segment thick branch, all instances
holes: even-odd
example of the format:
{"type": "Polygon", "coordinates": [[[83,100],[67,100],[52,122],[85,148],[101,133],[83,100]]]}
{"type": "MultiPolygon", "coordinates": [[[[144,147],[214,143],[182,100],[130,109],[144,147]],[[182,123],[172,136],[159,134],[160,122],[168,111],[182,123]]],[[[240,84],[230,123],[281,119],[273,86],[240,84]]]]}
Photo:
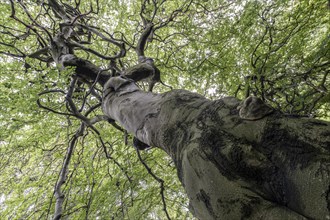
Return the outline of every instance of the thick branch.
{"type": "Polygon", "coordinates": [[[92,81],[94,82],[98,78],[97,82],[102,86],[107,82],[110,77],[110,73],[106,72],[108,71],[103,70],[87,60],[79,58],[73,55],[69,54],[67,55],[61,56],[61,62],[62,60],[64,66],[67,67],[76,67],[75,71],[78,76],[86,80],[87,81],[92,81]]]}
{"type": "Polygon", "coordinates": [[[144,50],[145,52],[145,46],[148,38],[150,34],[153,30],[153,25],[152,23],[148,23],[145,28],[141,35],[139,40],[137,44],[136,51],[137,54],[139,58],[141,57],[145,57],[144,50]]]}
{"type": "Polygon", "coordinates": [[[60,18],[64,20],[70,20],[70,19],[65,11],[65,9],[55,0],[49,0],[49,5],[52,9],[55,15],[60,18]]]}

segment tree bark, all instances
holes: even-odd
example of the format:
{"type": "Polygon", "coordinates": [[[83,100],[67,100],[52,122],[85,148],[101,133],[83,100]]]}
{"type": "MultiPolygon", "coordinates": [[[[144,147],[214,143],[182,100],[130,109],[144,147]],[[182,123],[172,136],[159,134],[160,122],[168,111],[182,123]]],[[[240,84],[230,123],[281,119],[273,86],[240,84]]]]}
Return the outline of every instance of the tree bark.
{"type": "Polygon", "coordinates": [[[330,219],[330,175],[330,123],[308,118],[300,118],[285,116],[275,112],[263,118],[254,121],[242,119],[239,115],[238,107],[240,103],[236,98],[229,97],[213,101],[207,99],[200,95],[183,90],[175,90],[162,94],[158,94],[141,91],[132,81],[119,77],[114,77],[104,85],[103,110],[106,115],[114,119],[143,142],[151,146],[160,148],[167,152],[175,162],[179,177],[186,191],[190,201],[190,209],[196,217],[203,220],[212,219],[330,219]]]}

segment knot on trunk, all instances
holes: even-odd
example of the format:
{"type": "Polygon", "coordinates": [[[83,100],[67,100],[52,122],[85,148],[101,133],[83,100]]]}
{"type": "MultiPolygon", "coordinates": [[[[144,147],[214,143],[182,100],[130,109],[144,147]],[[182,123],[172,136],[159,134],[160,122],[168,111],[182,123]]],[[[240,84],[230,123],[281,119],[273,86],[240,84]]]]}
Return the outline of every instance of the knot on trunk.
{"type": "Polygon", "coordinates": [[[260,98],[256,97],[250,96],[239,105],[237,109],[239,110],[239,115],[242,119],[251,120],[257,120],[262,118],[270,114],[274,111],[273,108],[272,108],[264,103],[260,98]]]}

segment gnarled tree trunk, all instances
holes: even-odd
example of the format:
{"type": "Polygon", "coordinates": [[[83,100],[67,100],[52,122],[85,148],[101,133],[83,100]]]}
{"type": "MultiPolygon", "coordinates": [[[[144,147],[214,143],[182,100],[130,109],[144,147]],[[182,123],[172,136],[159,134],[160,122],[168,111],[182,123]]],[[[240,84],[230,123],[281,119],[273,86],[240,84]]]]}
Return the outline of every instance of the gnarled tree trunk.
{"type": "Polygon", "coordinates": [[[113,77],[104,85],[103,100],[103,110],[106,115],[114,119],[143,142],[151,146],[160,148],[167,152],[174,160],[177,168],[179,177],[190,199],[191,210],[197,218],[204,220],[211,219],[330,219],[330,180],[329,176],[330,168],[330,124],[319,120],[284,116],[276,112],[254,121],[242,119],[239,115],[238,107],[240,103],[237,99],[229,97],[214,101],[209,100],[200,95],[183,90],[175,90],[162,94],[156,94],[142,91],[130,80],[120,77],[113,77]]]}

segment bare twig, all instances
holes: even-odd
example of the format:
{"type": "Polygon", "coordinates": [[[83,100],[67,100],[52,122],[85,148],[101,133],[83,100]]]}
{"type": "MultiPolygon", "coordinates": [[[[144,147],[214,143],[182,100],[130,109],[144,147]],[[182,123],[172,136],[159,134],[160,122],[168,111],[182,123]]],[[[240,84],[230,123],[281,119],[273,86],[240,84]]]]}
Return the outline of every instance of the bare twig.
{"type": "Polygon", "coordinates": [[[89,52],[105,60],[113,60],[119,57],[116,56],[109,56],[103,55],[97,51],[94,50],[90,48],[86,47],[83,45],[73,41],[70,41],[68,45],[72,47],[77,47],[87,52],[89,52]]]}
{"type": "Polygon", "coordinates": [[[140,161],[146,169],[149,174],[158,182],[159,182],[160,186],[160,192],[163,205],[163,210],[165,213],[168,220],[172,220],[171,219],[168,213],[166,203],[164,192],[165,189],[164,184],[164,180],[158,177],[153,173],[151,169],[145,162],[142,158],[138,149],[136,148],[135,148],[139,159],[140,161]]]}

